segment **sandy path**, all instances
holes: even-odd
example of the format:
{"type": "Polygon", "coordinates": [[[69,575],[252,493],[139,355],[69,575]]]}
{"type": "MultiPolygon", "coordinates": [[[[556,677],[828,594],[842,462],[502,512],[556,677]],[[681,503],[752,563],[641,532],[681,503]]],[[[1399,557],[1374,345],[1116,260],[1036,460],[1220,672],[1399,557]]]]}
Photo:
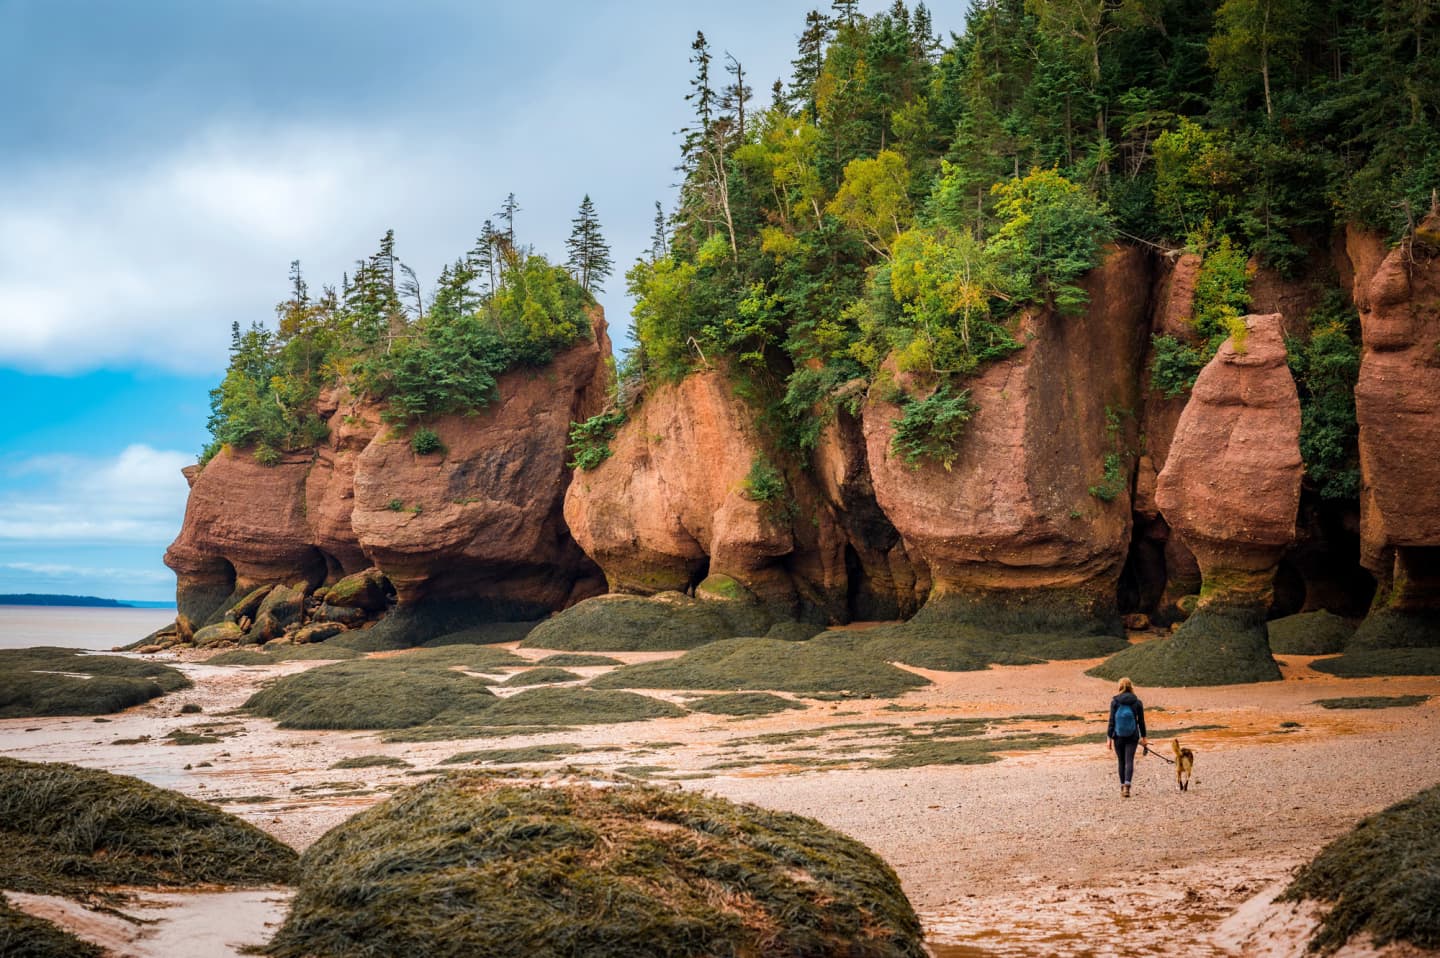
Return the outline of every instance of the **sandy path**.
{"type": "MultiPolygon", "coordinates": [[[[886,700],[817,704],[805,711],[738,721],[703,715],[524,737],[416,744],[384,743],[373,733],[282,731],[268,721],[230,714],[265,678],[306,668],[312,663],[241,669],[184,664],[197,686],[100,723],[85,718],[0,721],[0,752],[22,759],[69,761],[128,774],[221,804],[302,849],[329,828],[459,751],[553,742],[621,750],[578,754],[573,763],[606,769],[649,763],[676,777],[707,776],[674,784],[810,815],[865,842],[892,863],[943,955],[1215,955],[1253,952],[1234,927],[1221,934],[1223,920],[1362,817],[1440,779],[1440,680],[1419,678],[1340,680],[1308,669],[1309,658],[1287,657],[1283,683],[1192,690],[1140,690],[1152,731],[1200,725],[1224,726],[1183,736],[1197,752],[1196,780],[1188,794],[1176,792],[1170,767],[1153,758],[1139,759],[1133,798],[1121,800],[1110,754],[1100,745],[1074,745],[1013,755],[996,764],[891,770],[850,767],[818,771],[791,764],[715,771],[720,759],[774,754],[764,745],[725,746],[766,733],[871,721],[902,725],[939,719],[1048,713],[1080,715],[1083,720],[1032,723],[1030,728],[1072,735],[1101,730],[1111,684],[1084,676],[1085,661],[964,673],[925,673],[937,684],[903,696],[899,712],[886,700]],[[1319,697],[1416,694],[1438,696],[1419,707],[1333,712],[1312,704],[1319,697]],[[209,723],[232,733],[218,744],[183,747],[159,744],[166,731],[209,723]],[[330,770],[341,757],[375,754],[402,757],[415,769],[330,770]],[[187,701],[203,705],[204,715],[178,715],[187,701]],[[145,735],[152,739],[132,746],[111,742],[145,735]]],[[[832,738],[785,746],[791,754],[837,755],[832,738]]]]}

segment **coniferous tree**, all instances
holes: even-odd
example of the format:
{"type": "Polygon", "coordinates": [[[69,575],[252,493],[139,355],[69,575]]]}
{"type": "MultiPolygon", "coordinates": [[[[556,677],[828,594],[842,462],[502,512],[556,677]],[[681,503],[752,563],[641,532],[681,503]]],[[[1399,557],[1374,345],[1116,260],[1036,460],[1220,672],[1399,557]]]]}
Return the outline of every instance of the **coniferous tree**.
{"type": "Polygon", "coordinates": [[[613,263],[608,243],[604,240],[591,198],[586,194],[572,223],[572,231],[566,243],[569,254],[567,265],[584,290],[591,293],[603,291],[602,282],[613,273],[613,263]]]}
{"type": "Polygon", "coordinates": [[[668,254],[668,242],[666,230],[666,218],[660,201],[655,201],[655,211],[651,244],[651,262],[656,262],[668,254]]]}
{"type": "Polygon", "coordinates": [[[798,39],[796,59],[792,61],[791,101],[801,108],[812,124],[818,123],[819,117],[816,90],[824,63],[825,46],[830,34],[831,23],[818,9],[807,13],[805,29],[798,39]]]}
{"type": "Polygon", "coordinates": [[[513,249],[516,245],[514,223],[516,214],[523,210],[519,205],[513,192],[508,194],[506,199],[502,205],[501,209],[496,215],[505,223],[504,239],[513,249]]]}
{"type": "Polygon", "coordinates": [[[720,104],[721,108],[735,119],[737,140],[742,143],[745,141],[746,105],[752,95],[752,90],[744,81],[743,64],[727,51],[725,70],[735,79],[723,89],[720,104]]]}

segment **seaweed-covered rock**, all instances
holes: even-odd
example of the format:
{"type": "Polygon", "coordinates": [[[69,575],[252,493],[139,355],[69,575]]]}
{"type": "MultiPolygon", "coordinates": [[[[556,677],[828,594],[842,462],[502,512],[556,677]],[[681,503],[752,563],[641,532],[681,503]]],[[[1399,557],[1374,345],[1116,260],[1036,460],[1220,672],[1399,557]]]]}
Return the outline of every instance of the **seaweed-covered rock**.
{"type": "Polygon", "coordinates": [[[1312,949],[1323,954],[1335,951],[1357,935],[1365,932],[1377,948],[1399,940],[1426,949],[1440,948],[1440,910],[1436,906],[1440,877],[1440,786],[1432,787],[1362,820],[1352,831],[1331,843],[1299,871],[1280,899],[1289,901],[1312,900],[1332,903],[1310,943],[1312,949]]]}
{"type": "Polygon", "coordinates": [[[344,632],[344,626],[334,622],[318,622],[303,626],[289,633],[287,637],[292,644],[299,645],[322,642],[344,632]]]}
{"type": "Polygon", "coordinates": [[[279,585],[270,590],[257,610],[251,632],[254,640],[263,642],[280,636],[288,627],[301,623],[304,615],[304,589],[279,585]]]}
{"type": "Polygon", "coordinates": [[[244,619],[253,621],[262,603],[274,587],[273,585],[263,585],[247,593],[230,607],[224,614],[224,620],[233,623],[238,623],[244,619]]]}
{"type": "Polygon", "coordinates": [[[476,714],[492,706],[496,700],[483,681],[435,663],[408,663],[398,659],[353,661],[318,667],[273,681],[249,698],[244,707],[264,716],[277,719],[281,727],[303,729],[396,729],[422,725],[449,711],[458,722],[474,722],[476,714]]]}
{"type": "Polygon", "coordinates": [[[366,953],[397,955],[443,954],[655,958],[720,955],[922,958],[921,926],[890,867],[864,846],[809,819],[699,795],[631,785],[602,787],[569,782],[553,787],[511,782],[479,773],[454,773],[407,790],[325,834],[304,856],[300,888],[286,920],[267,950],[276,958],[327,958],[366,953]]]}
{"type": "Polygon", "coordinates": [[[1282,676],[1270,650],[1263,613],[1257,610],[1200,608],[1173,635],[1131,646],[1088,671],[1090,675],[1113,680],[1127,675],[1140,685],[1166,687],[1226,685],[1280,680],[1282,676]]]}
{"type": "Polygon", "coordinates": [[[193,641],[197,647],[204,648],[217,645],[239,643],[245,639],[246,633],[237,622],[224,621],[202,628],[195,633],[193,641]]]}
{"type": "Polygon", "coordinates": [[[323,599],[327,606],[352,608],[372,613],[385,610],[387,604],[389,588],[388,581],[380,570],[372,567],[339,580],[327,589],[323,599]]]}
{"type": "Polygon", "coordinates": [[[789,642],[772,639],[738,638],[711,643],[673,659],[627,666],[594,678],[590,684],[596,688],[642,688],[667,689],[785,691],[801,694],[853,697],[895,696],[930,683],[927,679],[898,668],[848,642],[829,642],[819,639],[806,642],[789,642]]]}
{"type": "Polygon", "coordinates": [[[1324,610],[1313,612],[1297,614],[1270,621],[1267,625],[1270,648],[1276,654],[1311,655],[1327,655],[1342,652],[1356,628],[1343,618],[1324,610]]]}
{"type": "Polygon", "coordinates": [[[190,687],[191,683],[179,670],[161,664],[117,656],[91,655],[75,649],[41,647],[0,651],[0,719],[52,715],[98,715],[112,713],[145,702],[169,692],[190,687]]]}
{"type": "Polygon", "coordinates": [[[355,607],[333,606],[326,602],[319,607],[312,616],[313,621],[334,623],[346,627],[356,626],[366,621],[368,617],[364,609],[355,607]]]}
{"type": "Polygon", "coordinates": [[[522,643],[522,647],[587,652],[630,651],[664,651],[689,649],[738,634],[724,618],[726,603],[701,602],[678,593],[662,593],[653,597],[614,595],[599,596],[577,604],[536,625],[522,643]]]}
{"type": "Polygon", "coordinates": [[[50,922],[30,915],[9,905],[4,899],[0,897],[0,954],[12,958],[105,958],[107,953],[98,946],[80,939],[50,922]]]}
{"type": "Polygon", "coordinates": [[[0,757],[0,887],[44,894],[82,895],[100,886],[179,886],[203,884],[258,885],[289,882],[294,878],[297,856],[293,850],[253,826],[213,806],[132,778],[60,763],[40,764],[0,757]]]}

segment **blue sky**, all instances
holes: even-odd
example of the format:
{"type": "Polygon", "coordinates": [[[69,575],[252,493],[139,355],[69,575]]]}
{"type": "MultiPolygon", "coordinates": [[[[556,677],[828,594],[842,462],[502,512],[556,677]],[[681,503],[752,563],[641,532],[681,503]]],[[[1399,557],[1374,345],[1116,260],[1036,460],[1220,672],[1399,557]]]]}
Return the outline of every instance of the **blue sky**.
{"type": "MultiPolygon", "coordinates": [[[[329,0],[0,0],[0,88],[8,90],[0,132],[0,391],[7,413],[0,428],[0,592],[72,592],[131,599],[171,599],[174,582],[159,558],[180,527],[186,488],[178,470],[204,445],[208,392],[223,371],[230,323],[272,319],[291,260],[300,258],[312,287],[333,282],[393,227],[400,255],[425,279],[464,251],[509,191],[520,201],[517,235],[558,257],[577,204],[589,193],[621,269],[648,246],[655,199],[672,202],[677,130],[686,123],[690,41],[702,28],[719,58],[726,49],[743,61],[762,103],[774,78],[785,76],[809,2],[734,0],[726,4],[417,2],[408,4],[329,0]]],[[[619,277],[601,297],[614,328],[628,321],[619,277]]],[[[934,4],[938,28],[959,30],[963,4],[934,4]]]]}

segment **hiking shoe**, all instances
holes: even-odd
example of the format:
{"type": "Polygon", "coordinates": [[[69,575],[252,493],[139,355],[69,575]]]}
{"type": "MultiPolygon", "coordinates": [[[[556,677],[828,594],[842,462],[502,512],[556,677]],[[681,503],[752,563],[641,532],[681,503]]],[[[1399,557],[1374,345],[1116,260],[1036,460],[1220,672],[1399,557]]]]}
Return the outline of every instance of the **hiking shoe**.
{"type": "Polygon", "coordinates": [[[1122,787],[1122,797],[1126,798],[1130,797],[1131,791],[1131,786],[1128,784],[1123,784],[1122,787]]]}

